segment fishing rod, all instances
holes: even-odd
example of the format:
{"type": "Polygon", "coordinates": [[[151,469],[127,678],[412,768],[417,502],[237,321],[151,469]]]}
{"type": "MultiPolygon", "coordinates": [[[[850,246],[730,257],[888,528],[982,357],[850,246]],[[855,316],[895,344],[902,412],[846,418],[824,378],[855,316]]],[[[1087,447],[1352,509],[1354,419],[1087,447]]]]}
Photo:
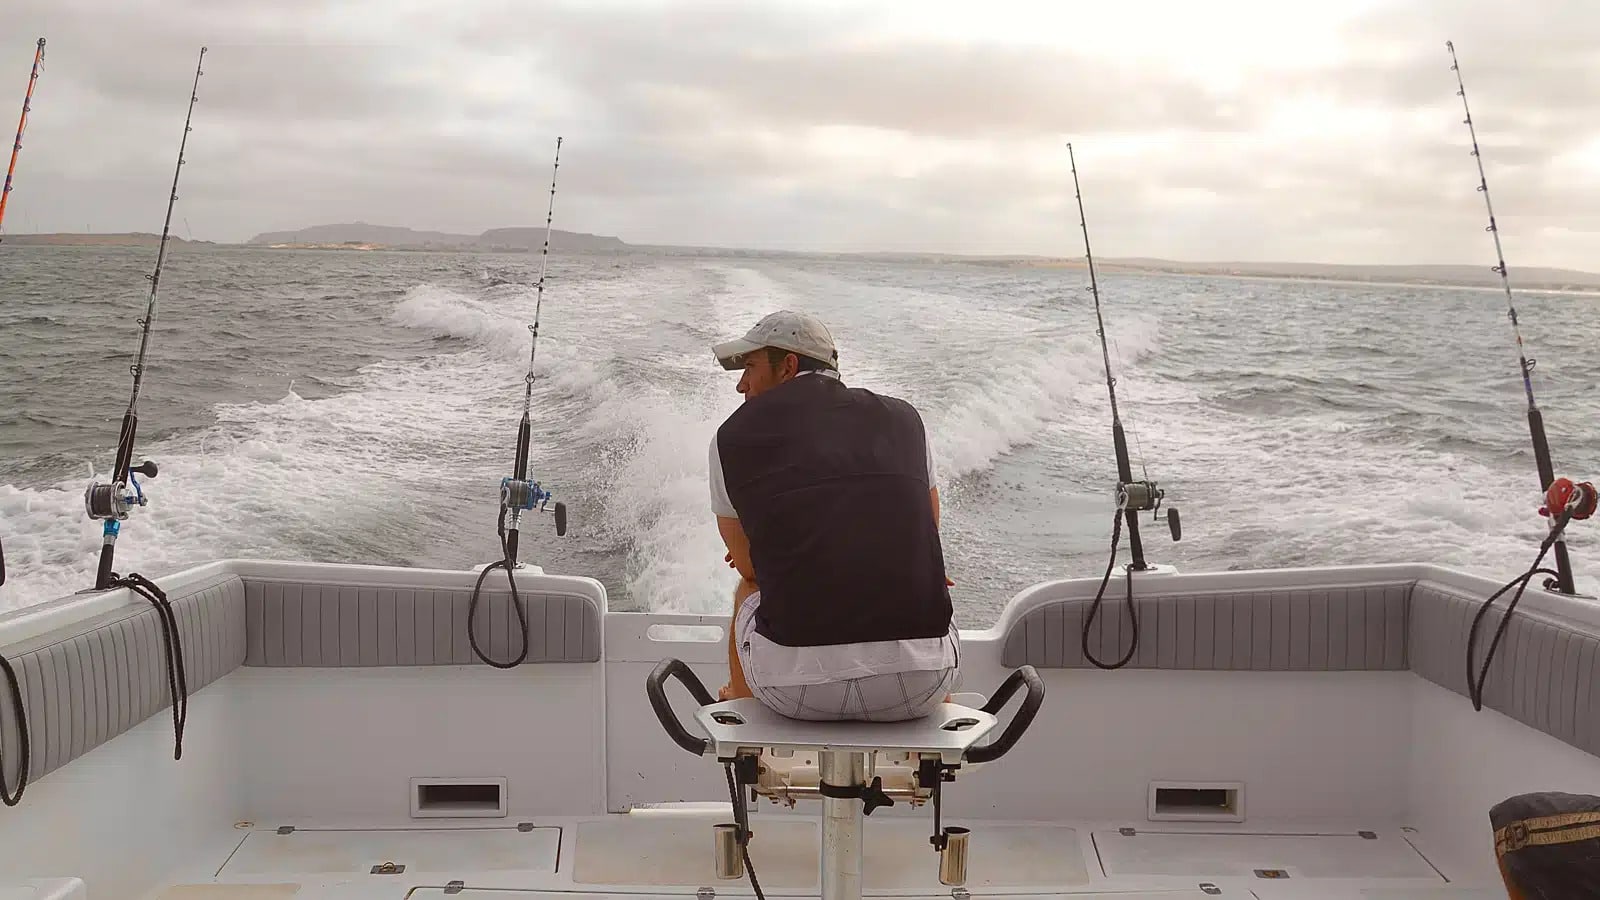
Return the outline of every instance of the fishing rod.
{"type": "Polygon", "coordinates": [[[181,172],[185,161],[187,137],[192,130],[192,113],[198,98],[198,85],[207,48],[201,47],[197,63],[155,267],[150,277],[151,287],[144,317],[137,320],[142,332],[135,362],[130,368],[133,382],[129,405],[123,417],[111,484],[102,484],[93,478],[85,493],[85,508],[91,520],[104,520],[103,537],[94,590],[101,591],[123,586],[145,597],[156,608],[162,627],[174,718],[175,759],[181,759],[183,733],[187,715],[188,689],[179,627],[174,612],[163,591],[150,580],[134,572],[122,577],[112,570],[116,541],[122,524],[134,508],[149,504],[135,475],[156,478],[157,466],[149,459],[136,466],[131,466],[138,421],[137,406],[142,385],[158,290],[181,172]]]}
{"type": "Polygon", "coordinates": [[[110,587],[116,540],[120,532],[120,523],[128,518],[132,508],[146,506],[148,502],[134,474],[141,474],[154,479],[158,468],[149,460],[136,467],[131,465],[138,422],[137,407],[142,388],[160,281],[185,153],[188,134],[192,131],[192,118],[206,48],[202,48],[197,65],[161,238],[158,247],[158,256],[152,275],[147,276],[151,284],[145,315],[137,321],[142,330],[135,363],[129,368],[133,379],[130,400],[122,421],[111,484],[91,483],[84,498],[90,519],[105,520],[95,590],[104,590],[110,587]]]}
{"type": "MultiPolygon", "coordinates": [[[[562,138],[557,137],[539,277],[536,287],[536,308],[534,322],[528,326],[531,336],[529,364],[524,381],[524,402],[517,432],[513,475],[502,479],[497,529],[502,549],[502,558],[485,566],[476,581],[468,608],[468,634],[470,646],[478,659],[495,668],[509,669],[520,665],[528,657],[531,640],[526,609],[521,600],[514,577],[517,561],[521,515],[524,511],[545,510],[554,495],[537,481],[528,479],[528,458],[531,439],[531,411],[535,361],[553,220],[553,210],[562,138]],[[503,662],[493,659],[479,646],[475,626],[482,586],[489,573],[498,568],[505,570],[513,604],[522,634],[522,649],[511,661],[503,662]]],[[[557,536],[564,536],[567,529],[567,511],[564,503],[556,502],[553,512],[557,536]]]]}
{"type": "MultiPolygon", "coordinates": [[[[1145,480],[1134,481],[1125,433],[1119,413],[1115,388],[1117,380],[1112,370],[1106,332],[1081,191],[1072,144],[1067,146],[1084,243],[1086,260],[1097,321],[1097,332],[1101,345],[1112,418],[1112,434],[1118,474],[1110,558],[1103,578],[1082,629],[1082,650],[1086,659],[1100,669],[1114,669],[1124,667],[1137,651],[1139,636],[1137,615],[1132,592],[1132,573],[1151,569],[1145,558],[1138,528],[1137,512],[1147,510],[1158,513],[1165,493],[1144,471],[1145,480]],[[1090,632],[1114,568],[1124,520],[1127,529],[1132,560],[1127,566],[1126,587],[1126,606],[1132,626],[1132,637],[1126,654],[1115,663],[1106,663],[1095,656],[1090,648],[1090,632]]],[[[1167,507],[1166,522],[1174,541],[1181,540],[1181,522],[1176,508],[1167,507]]]]}
{"type": "MultiPolygon", "coordinates": [[[[0,653],[0,671],[8,683],[8,693],[5,698],[10,704],[16,719],[19,745],[18,760],[18,775],[15,787],[11,787],[4,750],[3,728],[0,728],[0,806],[13,807],[20,803],[27,786],[31,764],[31,742],[26,707],[23,700],[19,678],[10,660],[0,653]]],[[[5,583],[6,577],[3,548],[0,548],[0,586],[5,583]]]]}
{"type": "MultiPolygon", "coordinates": [[[[7,682],[8,692],[5,698],[11,705],[17,724],[19,747],[16,785],[11,787],[3,744],[3,733],[0,733],[0,806],[13,807],[20,803],[27,786],[31,765],[31,740],[26,709],[21,692],[20,680],[10,660],[0,653],[0,672],[7,682]]],[[[13,177],[36,81],[43,58],[46,41],[42,36],[39,40],[7,173],[0,195],[0,223],[3,223],[4,213],[12,186],[13,177]]],[[[3,547],[0,547],[0,586],[7,581],[3,547]]]]}
{"type": "MultiPolygon", "coordinates": [[[[1554,469],[1541,411],[1535,401],[1531,377],[1537,361],[1527,357],[1520,329],[1520,323],[1514,300],[1480,150],[1453,41],[1447,41],[1446,45],[1451,58],[1451,70],[1455,73],[1465,117],[1463,122],[1469,130],[1472,146],[1471,154],[1475,159],[1480,180],[1476,191],[1483,194],[1488,216],[1487,232],[1492,235],[1497,262],[1491,270],[1498,274],[1507,300],[1508,314],[1518,355],[1520,370],[1527,403],[1527,418],[1542,492],[1548,493],[1555,479],[1554,469]]],[[[1570,595],[1576,593],[1571,563],[1565,542],[1557,530],[1551,549],[1554,555],[1556,573],[1553,580],[1547,580],[1544,587],[1570,595]]],[[[1559,510],[1549,510],[1553,522],[1559,510]]]]}
{"type": "MultiPolygon", "coordinates": [[[[22,145],[22,139],[25,131],[32,98],[45,53],[46,39],[42,37],[37,40],[36,52],[24,100],[8,168],[3,188],[0,192],[0,226],[3,226],[4,216],[10,193],[13,189],[13,179],[17,161],[22,145]]],[[[0,240],[3,240],[3,233],[0,233],[0,240]]]]}
{"type": "Polygon", "coordinates": [[[1493,238],[1497,263],[1491,270],[1499,274],[1506,298],[1527,404],[1527,416],[1544,503],[1538,514],[1549,518],[1549,528],[1531,567],[1505,584],[1480,605],[1469,630],[1466,649],[1466,679],[1468,694],[1475,710],[1481,710],[1490,667],[1514,613],[1532,578],[1545,574],[1543,588],[1570,595],[1576,593],[1570,558],[1563,537],[1571,521],[1591,518],[1600,506],[1600,491],[1590,482],[1575,483],[1568,478],[1555,476],[1541,410],[1536,404],[1530,377],[1537,361],[1527,357],[1487,182],[1481,154],[1453,41],[1445,42],[1458,85],[1457,95],[1462,98],[1464,123],[1468,128],[1480,180],[1477,189],[1484,197],[1488,218],[1486,229],[1493,238]],[[1479,629],[1496,600],[1515,588],[1490,642],[1480,666],[1473,665],[1479,629]],[[1541,568],[1546,555],[1553,551],[1556,569],[1541,568]]]}

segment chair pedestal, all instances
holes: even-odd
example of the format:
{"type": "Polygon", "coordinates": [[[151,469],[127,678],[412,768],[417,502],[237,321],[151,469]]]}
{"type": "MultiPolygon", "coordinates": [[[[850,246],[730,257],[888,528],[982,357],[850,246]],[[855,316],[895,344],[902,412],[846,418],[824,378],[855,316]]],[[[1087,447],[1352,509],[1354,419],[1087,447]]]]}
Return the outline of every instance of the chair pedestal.
{"type": "MultiPolygon", "coordinates": [[[[822,800],[822,829],[819,865],[822,900],[861,900],[862,890],[864,807],[859,798],[841,799],[825,796],[822,800]]],[[[865,754],[861,752],[823,751],[820,756],[819,765],[822,783],[830,786],[858,790],[865,786],[865,754]]]]}
{"type": "MultiPolygon", "coordinates": [[[[957,886],[965,882],[969,832],[962,827],[939,828],[941,783],[954,780],[956,771],[999,760],[1023,736],[1043,702],[1045,685],[1028,665],[1012,673],[980,710],[947,701],[921,720],[888,723],[800,721],[784,718],[753,698],[717,702],[683,661],[664,659],[645,682],[653,711],[674,744],[697,756],[711,756],[728,767],[738,840],[741,849],[749,834],[743,789],[758,785],[762,757],[784,758],[799,753],[817,756],[817,794],[822,802],[822,837],[819,858],[820,900],[861,900],[864,859],[864,817],[880,806],[893,805],[892,792],[906,796],[915,806],[926,794],[934,807],[934,834],[929,843],[939,852],[941,883],[957,886]],[[706,737],[696,736],[678,719],[664,691],[669,678],[680,681],[697,703],[693,719],[706,737]],[[886,758],[915,769],[909,784],[885,787],[881,774],[867,781],[869,755],[875,762],[886,758]],[[979,743],[999,726],[996,716],[1014,694],[1026,687],[1026,695],[1013,720],[990,743],[979,743]]],[[[781,777],[772,780],[769,796],[793,801],[798,791],[811,792],[781,777]]],[[[722,847],[718,872],[736,872],[730,847],[722,847]]]]}

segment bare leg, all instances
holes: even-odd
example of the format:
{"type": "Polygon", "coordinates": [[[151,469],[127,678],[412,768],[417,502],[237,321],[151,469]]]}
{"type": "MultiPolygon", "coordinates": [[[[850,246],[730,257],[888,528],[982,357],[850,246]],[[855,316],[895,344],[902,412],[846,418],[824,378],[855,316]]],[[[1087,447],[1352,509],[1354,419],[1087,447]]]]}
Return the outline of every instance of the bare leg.
{"type": "Polygon", "coordinates": [[[747,578],[741,580],[735,589],[733,615],[730,620],[728,642],[730,681],[719,693],[721,700],[728,700],[753,697],[738,656],[737,637],[734,627],[741,606],[746,599],[758,589],[756,583],[747,578]]]}

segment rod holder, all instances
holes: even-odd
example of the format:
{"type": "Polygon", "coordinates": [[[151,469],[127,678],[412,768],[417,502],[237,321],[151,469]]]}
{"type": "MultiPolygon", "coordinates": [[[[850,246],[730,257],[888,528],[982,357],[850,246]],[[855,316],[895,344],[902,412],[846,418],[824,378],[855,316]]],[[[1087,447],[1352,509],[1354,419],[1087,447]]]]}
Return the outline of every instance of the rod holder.
{"type": "Polygon", "coordinates": [[[967,877],[968,844],[970,833],[969,829],[955,826],[943,828],[943,846],[940,851],[939,878],[941,884],[948,886],[964,886],[967,877]]]}
{"type": "Polygon", "coordinates": [[[735,823],[722,823],[713,825],[716,874],[719,879],[740,879],[745,875],[739,837],[739,825],[735,823]]]}

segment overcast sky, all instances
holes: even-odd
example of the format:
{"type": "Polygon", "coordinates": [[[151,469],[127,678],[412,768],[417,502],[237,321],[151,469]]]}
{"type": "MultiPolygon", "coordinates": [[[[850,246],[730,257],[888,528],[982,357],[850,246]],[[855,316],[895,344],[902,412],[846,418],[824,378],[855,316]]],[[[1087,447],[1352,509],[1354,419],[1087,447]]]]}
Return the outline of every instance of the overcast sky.
{"type": "Polygon", "coordinates": [[[556,227],[616,235],[628,241],[799,249],[1081,254],[1064,142],[1074,143],[1098,255],[1371,263],[1493,263],[1445,41],[1458,45],[1511,266],[1548,265],[1600,270],[1600,7],[1591,0],[1407,0],[1144,2],[653,2],[638,0],[6,0],[0,55],[0,126],[9,130],[37,35],[50,41],[7,219],[7,231],[159,231],[199,45],[209,46],[175,223],[178,235],[235,242],[260,232],[351,220],[461,232],[542,222],[554,136],[565,137],[556,227]]]}

